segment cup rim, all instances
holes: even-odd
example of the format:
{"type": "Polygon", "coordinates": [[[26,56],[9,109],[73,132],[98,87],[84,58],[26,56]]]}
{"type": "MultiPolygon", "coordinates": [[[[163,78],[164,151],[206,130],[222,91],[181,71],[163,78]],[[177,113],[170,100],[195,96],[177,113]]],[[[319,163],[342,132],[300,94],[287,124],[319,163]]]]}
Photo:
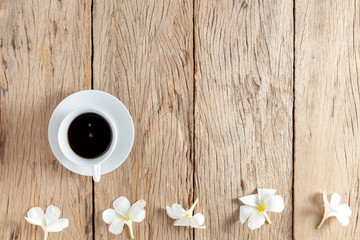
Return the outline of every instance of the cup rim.
{"type": "Polygon", "coordinates": [[[61,121],[58,130],[57,139],[58,137],[58,143],[60,150],[67,159],[71,162],[77,165],[84,166],[92,166],[100,164],[107,160],[115,149],[117,141],[117,131],[116,126],[110,117],[104,112],[97,108],[84,106],[75,109],[68,113],[61,121]],[[86,113],[94,113],[99,115],[105,119],[109,123],[112,133],[112,137],[111,144],[105,153],[96,158],[91,159],[82,157],[77,154],[71,149],[67,135],[67,131],[70,125],[75,118],[80,115],[86,113]]]}

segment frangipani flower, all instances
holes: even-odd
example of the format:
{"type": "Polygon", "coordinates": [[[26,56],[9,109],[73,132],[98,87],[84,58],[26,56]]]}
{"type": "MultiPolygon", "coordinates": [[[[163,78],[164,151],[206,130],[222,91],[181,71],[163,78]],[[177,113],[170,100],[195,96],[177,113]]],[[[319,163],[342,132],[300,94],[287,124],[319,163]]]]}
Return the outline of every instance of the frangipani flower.
{"type": "Polygon", "coordinates": [[[55,206],[51,205],[47,207],[45,215],[42,209],[38,207],[34,207],[29,210],[25,219],[31,224],[37,225],[41,227],[44,231],[44,240],[48,239],[47,238],[48,232],[59,232],[61,231],[69,225],[69,220],[65,218],[63,218],[59,219],[61,213],[59,208],[55,206]]]}
{"type": "Polygon", "coordinates": [[[351,211],[348,205],[347,204],[343,204],[339,205],[341,198],[339,194],[337,193],[333,193],[331,197],[330,204],[328,201],[327,196],[324,192],[323,194],[324,206],[325,209],[323,218],[320,223],[317,227],[317,229],[320,229],[325,221],[327,220],[327,218],[335,216],[338,220],[343,226],[347,226],[349,223],[349,218],[351,215],[351,211]]]}
{"type": "Polygon", "coordinates": [[[194,228],[196,228],[203,229],[207,227],[200,225],[203,225],[205,218],[201,213],[198,213],[193,216],[193,211],[195,207],[199,200],[200,199],[196,198],[195,202],[189,210],[185,211],[181,205],[176,203],[171,206],[173,207],[170,207],[166,206],[167,215],[171,218],[177,220],[174,222],[174,226],[190,226],[194,228]]]}
{"type": "Polygon", "coordinates": [[[246,205],[240,206],[240,220],[243,224],[249,217],[248,223],[248,227],[253,230],[254,230],[260,227],[265,223],[265,218],[270,225],[272,223],[267,213],[268,212],[282,212],[284,208],[284,202],[283,198],[279,195],[275,195],[276,190],[272,189],[258,189],[258,194],[254,194],[246,196],[239,198],[240,201],[246,205]]]}
{"type": "Polygon", "coordinates": [[[119,234],[123,231],[124,223],[128,225],[130,232],[131,238],[134,239],[134,236],[132,226],[132,222],[140,222],[144,220],[146,213],[144,209],[146,202],[143,200],[139,200],[131,206],[129,200],[125,197],[122,196],[115,200],[113,204],[114,209],[108,209],[104,211],[102,215],[104,221],[108,224],[110,224],[109,231],[114,234],[119,234]]]}

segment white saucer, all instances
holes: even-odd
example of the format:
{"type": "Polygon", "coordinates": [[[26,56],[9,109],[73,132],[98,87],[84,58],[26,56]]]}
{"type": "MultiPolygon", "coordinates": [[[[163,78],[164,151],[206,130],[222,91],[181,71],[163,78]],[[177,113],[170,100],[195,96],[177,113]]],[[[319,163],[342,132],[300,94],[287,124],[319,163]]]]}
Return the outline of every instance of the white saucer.
{"type": "Polygon", "coordinates": [[[51,117],[48,128],[48,137],[51,148],[55,156],[61,164],[71,171],[82,175],[91,176],[93,175],[93,170],[91,166],[82,166],[76,165],[68,159],[65,156],[60,149],[58,139],[58,131],[61,121],[72,111],[80,107],[94,107],[100,109],[109,116],[117,127],[117,135],[118,137],[117,144],[108,159],[101,164],[101,174],[105,174],[117,168],[125,161],[131,150],[134,139],[134,127],[132,119],[127,109],[121,101],[112,95],[102,91],[94,90],[86,90],[77,92],[65,98],[55,109],[51,117]]]}

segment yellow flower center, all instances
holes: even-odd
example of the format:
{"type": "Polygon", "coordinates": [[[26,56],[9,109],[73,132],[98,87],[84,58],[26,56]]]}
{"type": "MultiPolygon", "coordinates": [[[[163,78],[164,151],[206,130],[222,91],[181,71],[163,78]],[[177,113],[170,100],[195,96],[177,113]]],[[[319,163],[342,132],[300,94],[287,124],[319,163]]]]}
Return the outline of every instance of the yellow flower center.
{"type": "Polygon", "coordinates": [[[130,220],[130,217],[126,217],[125,220],[128,221],[130,220]]]}
{"type": "Polygon", "coordinates": [[[188,217],[190,216],[190,215],[189,213],[184,216],[188,217]]]}
{"type": "Polygon", "coordinates": [[[261,212],[265,212],[266,208],[264,205],[265,204],[261,204],[258,208],[258,210],[261,214],[261,212]]]}
{"type": "Polygon", "coordinates": [[[47,224],[48,226],[46,218],[44,218],[43,220],[43,224],[46,228],[47,224]]]}

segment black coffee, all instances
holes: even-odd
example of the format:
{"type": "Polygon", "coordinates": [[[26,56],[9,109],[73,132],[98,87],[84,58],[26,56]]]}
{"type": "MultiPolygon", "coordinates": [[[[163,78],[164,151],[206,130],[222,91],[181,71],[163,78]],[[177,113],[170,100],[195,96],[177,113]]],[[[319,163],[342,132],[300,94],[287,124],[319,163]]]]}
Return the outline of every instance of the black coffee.
{"type": "Polygon", "coordinates": [[[106,152],[110,146],[112,139],[112,133],[111,128],[107,120],[98,114],[89,112],[80,115],[75,118],[71,123],[68,130],[68,138],[69,144],[72,150],[78,155],[84,158],[92,159],[100,156],[106,152]]]}

